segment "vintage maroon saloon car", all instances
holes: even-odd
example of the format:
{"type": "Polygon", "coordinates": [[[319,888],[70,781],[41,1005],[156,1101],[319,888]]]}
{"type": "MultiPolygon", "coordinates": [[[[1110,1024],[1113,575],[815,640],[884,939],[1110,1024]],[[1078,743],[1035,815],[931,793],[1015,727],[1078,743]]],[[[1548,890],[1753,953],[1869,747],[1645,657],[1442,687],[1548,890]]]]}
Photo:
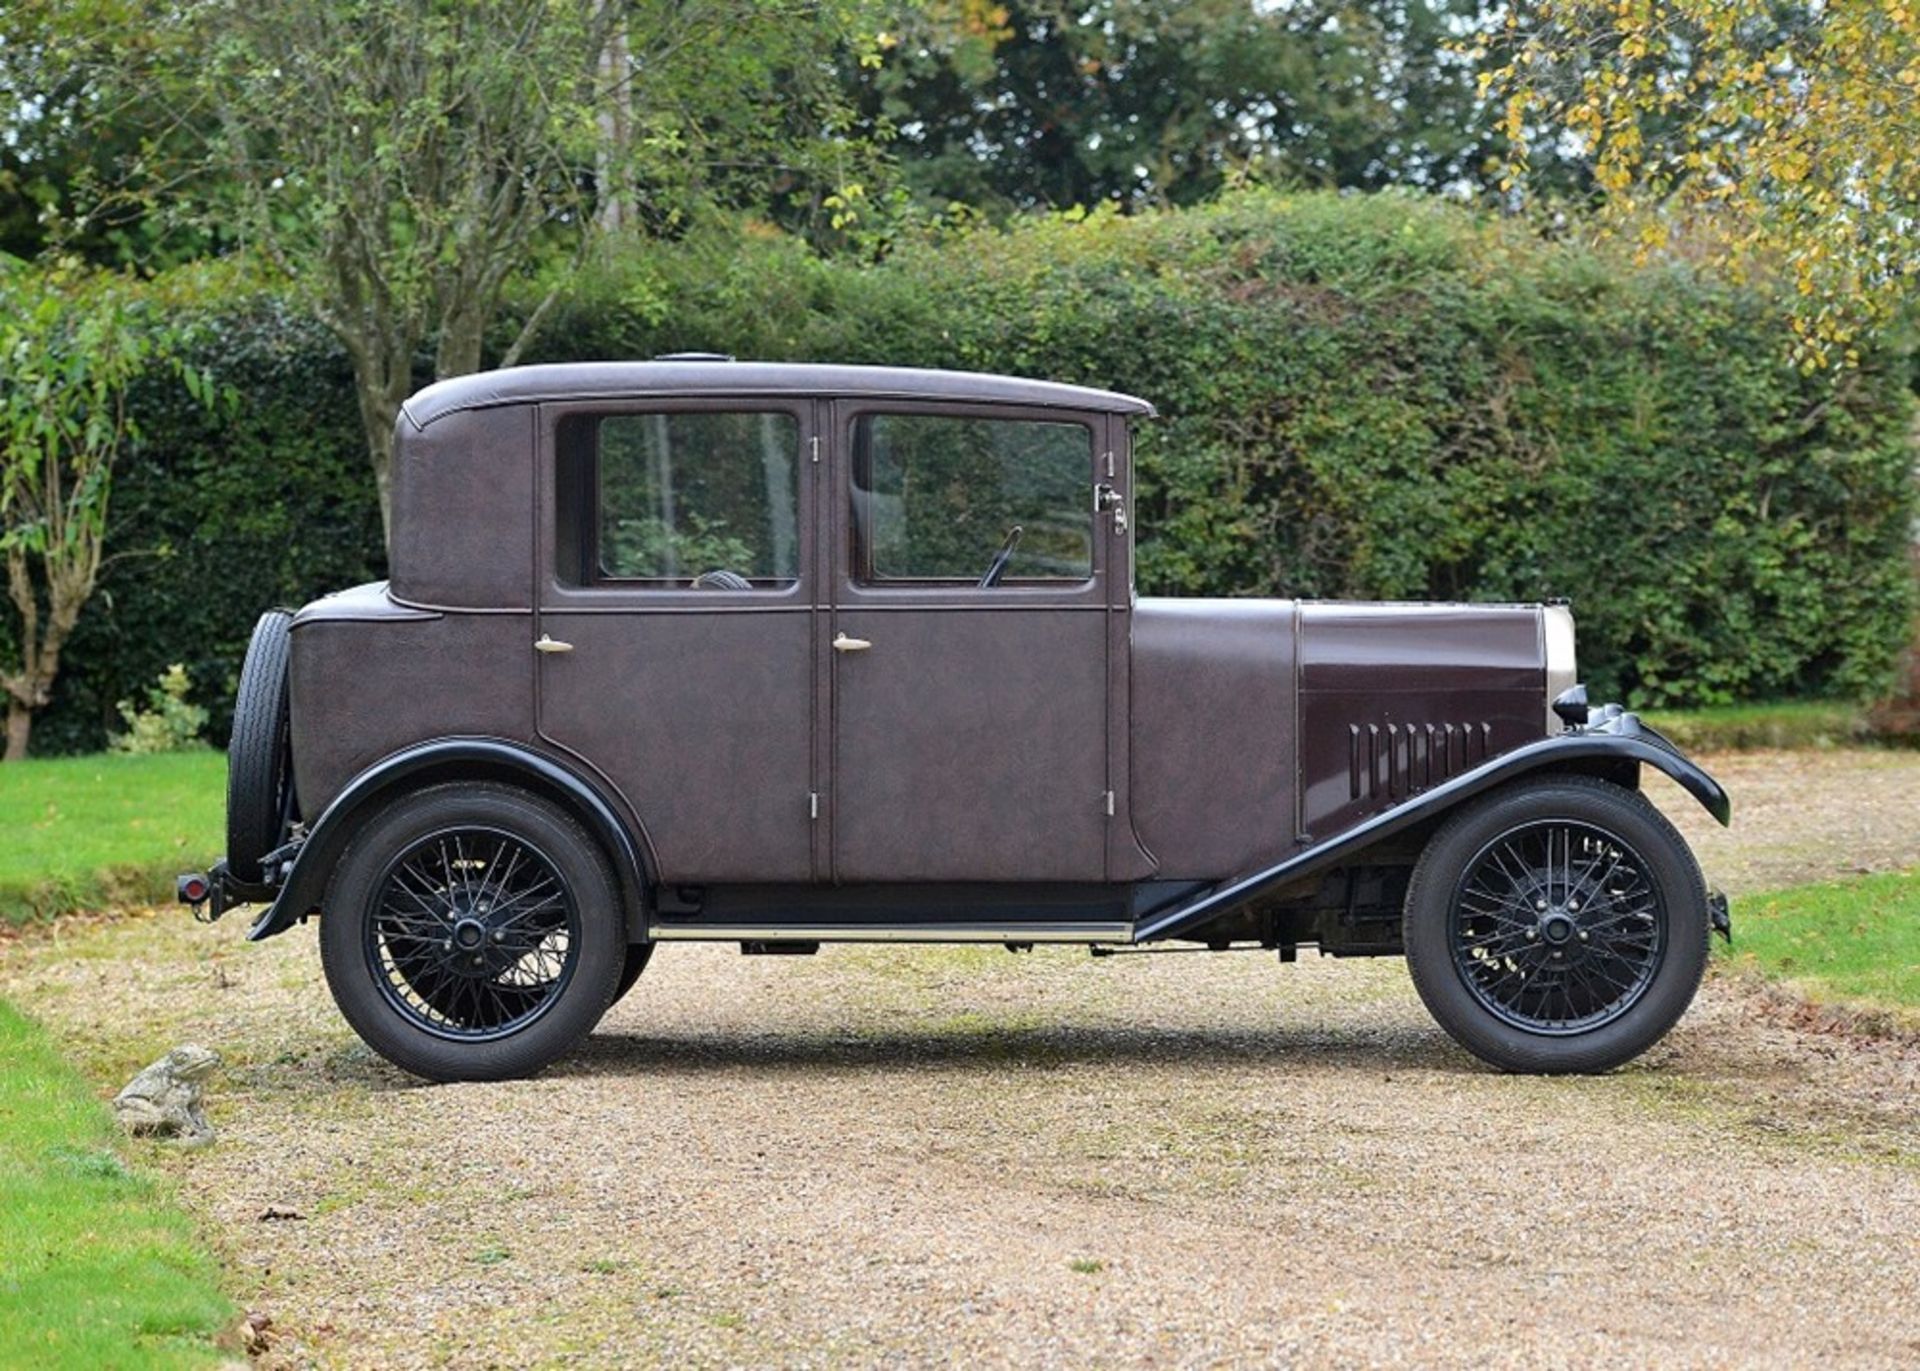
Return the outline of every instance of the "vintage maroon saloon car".
{"type": "Polygon", "coordinates": [[[344,1015],[372,1047],[408,1071],[439,1080],[518,1077],[567,1053],[632,986],[659,943],[724,940],[749,953],[810,953],[833,941],[1248,945],[1340,955],[1404,955],[1431,1013],[1470,1052],[1509,1070],[1591,1072],[1628,1060],[1658,1039],[1686,1009],[1725,911],[1681,838],[1637,789],[1644,766],[1666,772],[1725,824],[1729,798],[1709,776],[1619,706],[1590,709],[1576,680],[1573,619],[1565,605],[1379,604],[1135,596],[1130,432],[1153,408],[1124,394],[990,375],[682,357],[651,362],[525,367],[434,384],[405,405],[396,443],[390,578],[259,620],[241,677],[231,756],[228,850],[209,875],[182,877],[182,898],[207,911],[265,901],[249,936],[263,940],[317,914],[326,977],[344,1015]]]}

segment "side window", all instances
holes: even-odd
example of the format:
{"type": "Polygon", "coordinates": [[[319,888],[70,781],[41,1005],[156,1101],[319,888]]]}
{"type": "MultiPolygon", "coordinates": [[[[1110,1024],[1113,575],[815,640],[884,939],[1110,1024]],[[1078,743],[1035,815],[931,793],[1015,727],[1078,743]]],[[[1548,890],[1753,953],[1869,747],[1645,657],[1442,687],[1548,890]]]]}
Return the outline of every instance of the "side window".
{"type": "MultiPolygon", "coordinates": [[[[586,580],[640,583],[660,588],[745,589],[793,585],[798,575],[800,435],[796,419],[788,413],[681,411],[593,416],[567,420],[588,430],[574,435],[574,447],[584,438],[593,454],[592,549],[582,549],[586,580]]],[[[563,432],[562,453],[571,446],[563,432]]]]}
{"type": "Polygon", "coordinates": [[[1093,518],[1091,507],[1093,432],[1077,422],[906,414],[871,414],[856,419],[853,436],[854,555],[858,578],[871,583],[912,582],[978,583],[1010,538],[1014,547],[999,582],[1078,582],[1092,576],[1093,518]]]}

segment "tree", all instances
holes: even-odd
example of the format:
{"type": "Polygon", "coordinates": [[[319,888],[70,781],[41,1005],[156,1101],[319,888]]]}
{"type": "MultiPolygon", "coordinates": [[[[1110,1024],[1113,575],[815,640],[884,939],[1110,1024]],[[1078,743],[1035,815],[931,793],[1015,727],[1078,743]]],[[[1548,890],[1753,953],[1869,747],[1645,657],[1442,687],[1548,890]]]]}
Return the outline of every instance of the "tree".
{"type": "Polygon", "coordinates": [[[91,68],[112,63],[115,55],[105,49],[74,54],[60,7],[45,0],[20,0],[0,8],[0,253],[31,260],[53,250],[102,266],[163,267],[205,251],[209,245],[197,235],[163,241],[147,205],[126,201],[102,205],[99,191],[111,184],[118,167],[142,155],[143,146],[166,142],[171,135],[158,111],[136,103],[102,107],[108,95],[85,75],[91,68]]]}
{"type": "MultiPolygon", "coordinates": [[[[166,138],[147,141],[118,190],[203,229],[216,224],[300,285],[350,357],[383,517],[390,514],[392,431],[424,355],[435,379],[478,370],[510,282],[549,261],[581,257],[603,218],[670,226],[709,184],[708,167],[760,170],[772,148],[819,136],[818,120],[793,137],[792,110],[809,108],[826,84],[831,46],[853,31],[854,6],[776,0],[219,0],[142,4],[135,0],[35,0],[87,52],[112,54],[87,74],[98,95],[86,107],[104,115],[164,108],[166,138]]],[[[499,364],[511,365],[540,323],[558,282],[500,349],[499,364]]]]}
{"type": "MultiPolygon", "coordinates": [[[[5,559],[9,597],[18,619],[16,662],[0,663],[0,683],[7,696],[5,761],[26,757],[34,712],[48,704],[64,648],[95,588],[103,562],[114,460],[137,428],[125,402],[130,382],[172,346],[168,333],[127,278],[88,269],[69,260],[38,270],[13,261],[0,271],[0,550],[5,559]]],[[[188,384],[199,395],[207,395],[207,381],[187,370],[188,384]]]]}
{"type": "Polygon", "coordinates": [[[1650,251],[1668,245],[1708,253],[1742,271],[1761,266],[1793,281],[1802,303],[1796,321],[1801,356],[1810,363],[1845,359],[1860,328],[1888,319],[1910,291],[1920,262],[1920,6],[1889,0],[1536,0],[1514,10],[1483,81],[1504,98],[1506,131],[1516,152],[1514,176],[1527,185],[1530,153],[1564,134],[1589,161],[1612,223],[1632,225],[1650,251]]]}
{"type": "Polygon", "coordinates": [[[989,206],[1191,203],[1206,198],[1240,168],[1280,180],[1339,187],[1476,188],[1503,161],[1497,128],[1452,40],[1476,30],[1493,7],[1478,0],[1305,0],[1287,5],[1228,0],[939,0],[903,12],[878,61],[849,72],[862,114],[873,125],[898,131],[893,145],[914,188],[934,199],[989,206]]]}

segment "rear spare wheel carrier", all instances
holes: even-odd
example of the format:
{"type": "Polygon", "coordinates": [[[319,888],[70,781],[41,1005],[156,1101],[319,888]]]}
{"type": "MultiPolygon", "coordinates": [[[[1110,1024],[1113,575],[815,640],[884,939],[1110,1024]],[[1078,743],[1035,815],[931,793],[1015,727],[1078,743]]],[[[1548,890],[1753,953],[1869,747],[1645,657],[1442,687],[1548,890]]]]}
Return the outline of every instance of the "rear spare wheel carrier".
{"type": "Polygon", "coordinates": [[[295,816],[290,738],[289,675],[291,613],[275,609],[262,615],[254,628],[239,680],[230,745],[227,817],[227,866],[236,880],[259,885],[271,875],[261,868],[261,859],[283,843],[287,826],[295,816]]]}

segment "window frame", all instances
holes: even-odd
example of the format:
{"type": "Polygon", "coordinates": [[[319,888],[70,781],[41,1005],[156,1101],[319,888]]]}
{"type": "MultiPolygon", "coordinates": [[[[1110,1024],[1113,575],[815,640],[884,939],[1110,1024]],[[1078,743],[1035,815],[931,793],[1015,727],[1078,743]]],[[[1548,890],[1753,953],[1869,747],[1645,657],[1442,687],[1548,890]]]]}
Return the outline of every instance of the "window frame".
{"type": "Polygon", "coordinates": [[[640,605],[671,609],[804,608],[811,603],[817,522],[815,482],[818,402],[812,398],[736,393],[695,396],[668,395],[589,397],[541,405],[539,421],[542,447],[540,576],[549,605],[582,607],[640,605]],[[600,446],[596,440],[584,474],[585,490],[564,495],[562,431],[569,421],[661,414],[776,414],[791,418],[796,425],[795,482],[796,575],[784,584],[727,591],[605,575],[600,569],[600,446]],[[563,551],[571,540],[577,551],[578,566],[562,566],[563,551]],[[562,520],[577,519],[571,539],[563,536],[562,520]]]}
{"type": "Polygon", "coordinates": [[[1104,524],[1094,506],[1094,493],[1110,433],[1106,412],[1053,407],[965,401],[922,401],[889,397],[862,397],[835,401],[831,422],[836,461],[833,526],[830,536],[836,562],[834,581],[841,603],[954,604],[981,606],[1104,604],[1111,556],[1104,524]],[[855,502],[861,495],[855,484],[856,432],[862,419],[886,415],[1074,425],[1087,431],[1089,448],[1083,488],[1091,567],[1085,579],[1007,580],[984,590],[975,581],[870,577],[869,549],[863,548],[855,502]]]}

